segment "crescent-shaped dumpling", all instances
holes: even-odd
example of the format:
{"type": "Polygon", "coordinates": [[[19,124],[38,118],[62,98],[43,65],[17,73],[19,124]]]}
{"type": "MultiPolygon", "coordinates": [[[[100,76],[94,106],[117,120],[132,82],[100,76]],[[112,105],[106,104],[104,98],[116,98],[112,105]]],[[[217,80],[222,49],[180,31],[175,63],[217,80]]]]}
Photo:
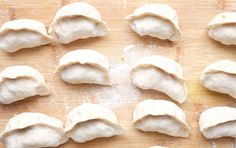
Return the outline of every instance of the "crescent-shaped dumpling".
{"type": "Polygon", "coordinates": [[[7,52],[14,52],[21,49],[26,48],[30,48],[37,47],[37,46],[49,44],[51,42],[51,38],[48,36],[45,25],[41,22],[29,19],[17,19],[19,20],[15,20],[7,22],[6,22],[1,26],[0,31],[0,50],[7,52]]]}
{"type": "Polygon", "coordinates": [[[236,62],[235,62],[228,60],[220,60],[222,61],[218,61],[207,66],[204,70],[200,78],[201,83],[207,88],[213,91],[222,93],[227,94],[231,96],[236,99],[236,62]]]}
{"type": "Polygon", "coordinates": [[[229,45],[236,45],[236,13],[234,12],[224,12],[215,16],[212,21],[208,24],[208,35],[213,39],[222,43],[222,44],[229,45]]]}
{"type": "Polygon", "coordinates": [[[136,128],[142,131],[157,132],[168,135],[178,137],[188,137],[191,131],[190,127],[189,126],[186,121],[186,117],[184,112],[175,104],[169,101],[148,99],[141,102],[137,105],[134,111],[133,116],[133,123],[136,128]]]}
{"type": "Polygon", "coordinates": [[[187,94],[187,88],[185,84],[185,80],[184,80],[182,67],[176,62],[174,60],[164,57],[156,55],[152,56],[147,56],[140,60],[135,63],[132,69],[131,74],[132,83],[138,87],[142,89],[151,89],[156,90],[162,92],[166,94],[176,101],[180,103],[182,103],[186,100],[187,94]]]}
{"type": "Polygon", "coordinates": [[[122,134],[124,133],[124,129],[119,125],[115,114],[109,109],[97,104],[95,104],[85,103],[73,109],[68,115],[66,127],[66,132],[67,136],[71,138],[75,141],[81,143],[102,137],[109,137],[122,134]]]}
{"type": "Polygon", "coordinates": [[[8,122],[3,133],[1,135],[0,140],[5,144],[6,148],[31,148],[52,147],[56,147],[65,142],[68,138],[65,137],[65,133],[63,127],[63,123],[59,120],[53,117],[51,117],[41,113],[36,113],[26,112],[17,115],[11,118],[8,122]]]}
{"type": "Polygon", "coordinates": [[[206,110],[200,115],[199,124],[200,128],[200,132],[208,139],[226,137],[231,137],[236,138],[236,109],[234,108],[228,107],[222,106],[224,107],[214,107],[206,110]]]}
{"type": "Polygon", "coordinates": [[[31,67],[27,66],[12,66],[5,68],[0,74],[0,103],[5,104],[9,104],[16,101],[24,99],[28,97],[34,96],[37,95],[42,96],[49,95],[50,91],[46,83],[45,82],[43,75],[41,74],[35,69],[31,67]]]}
{"type": "Polygon", "coordinates": [[[91,84],[110,85],[109,68],[109,62],[107,58],[103,55],[93,50],[87,49],[77,49],[79,50],[72,51],[65,54],[60,60],[59,65],[57,68],[56,72],[61,78],[63,80],[66,82],[73,84],[86,83],[91,84]]]}
{"type": "Polygon", "coordinates": [[[75,2],[64,6],[57,12],[55,17],[49,29],[49,33],[53,38],[55,40],[61,43],[68,43],[74,41],[78,39],[83,39],[91,37],[103,36],[106,34],[107,30],[105,23],[102,19],[100,14],[96,8],[89,4],[84,2],[75,2]]]}
{"type": "Polygon", "coordinates": [[[163,4],[147,4],[138,8],[130,15],[126,17],[126,20],[128,20],[130,25],[131,29],[141,36],[147,35],[165,40],[166,39],[170,40],[171,41],[177,41],[180,37],[179,19],[174,9],[167,5],[163,4]]]}

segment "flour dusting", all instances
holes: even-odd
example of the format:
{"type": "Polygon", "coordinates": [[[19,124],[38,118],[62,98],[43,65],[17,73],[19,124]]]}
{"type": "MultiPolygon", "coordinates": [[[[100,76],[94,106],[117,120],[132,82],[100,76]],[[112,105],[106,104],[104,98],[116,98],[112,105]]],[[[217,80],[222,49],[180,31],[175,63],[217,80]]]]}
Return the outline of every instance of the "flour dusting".
{"type": "Polygon", "coordinates": [[[133,64],[141,58],[146,57],[144,56],[149,56],[154,54],[154,50],[156,50],[157,46],[158,45],[152,44],[147,45],[141,44],[136,44],[134,45],[129,45],[124,48],[124,54],[123,58],[125,63],[133,65],[131,64],[133,64]]]}
{"type": "Polygon", "coordinates": [[[24,102],[24,105],[28,108],[30,112],[34,112],[34,111],[31,106],[27,105],[28,104],[24,102]]]}
{"type": "MultiPolygon", "coordinates": [[[[130,74],[131,68],[134,62],[138,61],[140,58],[154,54],[154,50],[156,50],[157,45],[149,45],[138,44],[134,45],[130,45],[124,48],[124,52],[121,61],[110,61],[110,76],[112,84],[111,86],[93,85],[81,85],[73,86],[77,89],[72,90],[71,94],[77,94],[79,100],[83,103],[96,103],[101,104],[110,108],[121,108],[122,106],[122,111],[126,112],[128,108],[127,109],[127,105],[131,104],[135,104],[139,102],[139,98],[140,98],[144,95],[138,88],[133,85],[131,81],[130,74]]],[[[68,97],[64,96],[64,112],[66,113],[75,106],[77,105],[77,101],[72,103],[68,101],[68,97]]],[[[60,96],[56,96],[57,99],[60,96]]],[[[56,102],[52,102],[55,104],[56,106],[56,102]]]]}
{"type": "Polygon", "coordinates": [[[217,146],[215,142],[213,140],[212,142],[212,148],[217,148],[217,146]]]}
{"type": "Polygon", "coordinates": [[[137,44],[133,45],[129,45],[124,48],[124,51],[122,61],[118,62],[111,62],[110,76],[112,80],[112,86],[110,87],[105,87],[97,89],[94,93],[98,102],[98,103],[111,107],[118,107],[122,106],[125,108],[127,104],[135,103],[138,102],[138,98],[142,95],[140,91],[136,87],[132,85],[130,77],[130,74],[131,66],[142,57],[147,56],[154,54],[154,50],[158,46],[154,45],[150,45],[137,44]]]}
{"type": "Polygon", "coordinates": [[[234,142],[233,148],[236,148],[236,138],[234,142]]]}
{"type": "Polygon", "coordinates": [[[115,107],[123,105],[127,103],[129,103],[133,102],[137,99],[139,95],[139,91],[131,84],[129,72],[130,72],[130,67],[128,64],[120,63],[112,63],[111,65],[110,74],[112,81],[112,85],[113,86],[100,89],[96,92],[96,97],[98,102],[102,104],[107,105],[110,107],[115,107]]]}

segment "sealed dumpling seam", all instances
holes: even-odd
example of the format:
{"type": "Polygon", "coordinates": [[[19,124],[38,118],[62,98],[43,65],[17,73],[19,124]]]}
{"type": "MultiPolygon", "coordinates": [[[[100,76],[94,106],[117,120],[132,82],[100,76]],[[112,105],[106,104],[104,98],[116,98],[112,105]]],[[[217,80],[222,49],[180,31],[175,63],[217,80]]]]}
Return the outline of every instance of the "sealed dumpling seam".
{"type": "Polygon", "coordinates": [[[0,103],[7,104],[33,96],[37,95],[42,96],[49,95],[50,91],[44,79],[43,75],[38,72],[37,70],[31,67],[27,66],[10,66],[3,70],[0,74],[0,103]]]}
{"type": "Polygon", "coordinates": [[[49,29],[49,33],[53,38],[55,40],[61,43],[68,43],[74,41],[78,39],[83,39],[91,37],[102,36],[107,32],[107,29],[104,21],[102,21],[100,13],[91,5],[87,3],[83,2],[75,2],[64,6],[57,12],[55,17],[49,29]]]}
{"type": "Polygon", "coordinates": [[[124,129],[119,125],[116,117],[114,113],[110,110],[100,105],[96,104],[85,103],[75,108],[69,113],[66,126],[66,132],[67,136],[73,139],[74,141],[82,143],[88,141],[98,138],[103,137],[109,137],[122,134],[124,133],[124,129]]]}
{"type": "Polygon", "coordinates": [[[93,50],[85,49],[80,49],[73,51],[69,52],[63,56],[60,60],[59,65],[57,68],[56,72],[61,78],[63,80],[66,82],[73,84],[85,83],[92,84],[109,85],[111,84],[110,80],[109,71],[109,62],[107,58],[103,55],[93,50]]]}
{"type": "Polygon", "coordinates": [[[236,98],[236,62],[235,62],[228,60],[220,60],[222,61],[218,61],[207,66],[204,70],[200,78],[201,83],[207,88],[213,91],[214,91],[230,95],[231,96],[234,98],[236,98]]]}
{"type": "Polygon", "coordinates": [[[5,128],[5,130],[2,134],[0,138],[0,140],[4,143],[7,148],[21,148],[32,147],[36,148],[43,147],[55,147],[67,141],[67,139],[64,132],[63,123],[59,120],[53,117],[48,116],[44,114],[38,113],[25,112],[17,115],[11,118],[8,122],[5,128]]]}
{"type": "Polygon", "coordinates": [[[23,48],[30,48],[37,47],[37,46],[49,44],[51,42],[51,38],[47,33],[46,28],[43,23],[34,20],[28,19],[17,19],[19,20],[15,20],[4,23],[1,27],[0,32],[0,50],[2,50],[8,52],[14,52],[23,48]]]}
{"type": "Polygon", "coordinates": [[[229,45],[236,45],[236,13],[234,12],[224,12],[215,16],[212,20],[208,25],[208,35],[213,39],[222,43],[222,44],[229,45]]]}
{"type": "Polygon", "coordinates": [[[138,8],[130,15],[126,17],[126,20],[128,20],[132,29],[138,34],[141,36],[148,35],[154,37],[156,37],[162,39],[167,39],[172,41],[176,41],[179,40],[180,36],[179,22],[178,17],[174,9],[167,5],[163,4],[147,4],[138,8]]]}
{"type": "Polygon", "coordinates": [[[169,101],[161,100],[155,100],[149,99],[141,102],[137,105],[134,111],[133,116],[133,123],[136,128],[143,131],[157,132],[177,137],[188,137],[191,131],[190,127],[189,126],[186,121],[186,118],[184,113],[178,106],[173,103],[169,101]]]}
{"type": "Polygon", "coordinates": [[[166,94],[176,101],[180,103],[182,103],[186,100],[187,96],[187,89],[183,75],[183,71],[181,66],[173,60],[168,58],[156,55],[152,56],[148,56],[143,58],[135,63],[131,71],[131,75],[132,83],[138,87],[142,89],[149,89],[156,90],[162,92],[166,94]]]}
{"type": "Polygon", "coordinates": [[[214,107],[206,110],[200,115],[199,124],[201,133],[208,139],[226,137],[231,137],[235,138],[236,136],[236,127],[235,129],[236,123],[236,109],[234,108],[223,106],[221,107],[214,107]]]}

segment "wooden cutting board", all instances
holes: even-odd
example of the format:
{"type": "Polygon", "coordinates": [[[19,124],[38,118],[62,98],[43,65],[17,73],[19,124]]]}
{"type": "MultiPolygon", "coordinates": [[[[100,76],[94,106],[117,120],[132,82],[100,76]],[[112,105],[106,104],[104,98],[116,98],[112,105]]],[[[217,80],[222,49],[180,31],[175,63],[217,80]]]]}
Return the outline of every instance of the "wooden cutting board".
{"type": "MultiPolygon", "coordinates": [[[[191,148],[195,147],[200,148],[230,148],[234,147],[234,139],[227,138],[212,140],[205,140],[199,131],[198,120],[201,112],[206,109],[211,107],[224,105],[236,107],[235,100],[228,96],[222,94],[211,92],[199,84],[199,77],[204,67],[213,62],[218,60],[227,59],[236,60],[236,47],[222,45],[210,39],[207,35],[207,31],[206,27],[209,21],[217,14],[224,11],[229,11],[236,10],[236,2],[220,0],[168,0],[164,1],[158,0],[144,0],[140,1],[136,0],[87,0],[100,11],[110,30],[106,36],[98,38],[94,38],[76,41],[67,45],[55,44],[24,50],[11,54],[0,52],[0,70],[11,65],[29,65],[39,70],[45,77],[52,91],[50,97],[34,97],[8,105],[0,105],[0,131],[3,131],[5,125],[10,118],[14,115],[23,112],[39,112],[54,116],[64,121],[68,112],[74,107],[84,102],[100,103],[111,108],[117,115],[120,122],[127,130],[126,135],[110,138],[93,140],[84,144],[78,144],[70,140],[59,148],[121,148],[147,148],[153,145],[160,145],[167,146],[171,148],[191,148]],[[166,95],[152,91],[142,91],[134,87],[130,83],[128,73],[129,65],[143,56],[152,54],[157,54],[169,57],[174,59],[184,67],[184,71],[189,91],[188,100],[179,106],[184,110],[187,116],[187,120],[191,126],[192,132],[190,138],[175,138],[155,133],[144,133],[134,129],[131,125],[132,115],[133,110],[136,104],[141,101],[148,98],[171,100],[166,95]],[[112,64],[111,74],[113,77],[114,85],[110,87],[83,85],[73,85],[67,84],[60,80],[54,73],[60,57],[67,52],[80,48],[87,48],[94,49],[102,53],[108,57],[112,64]],[[174,8],[177,12],[180,19],[182,34],[181,42],[173,43],[148,37],[139,37],[129,28],[127,23],[124,19],[125,16],[133,12],[133,10],[141,5],[156,2],[164,2],[174,8]]],[[[29,18],[38,20],[44,22],[48,27],[52,20],[56,12],[60,7],[74,1],[66,0],[0,0],[0,23],[20,18],[29,18]]]]}

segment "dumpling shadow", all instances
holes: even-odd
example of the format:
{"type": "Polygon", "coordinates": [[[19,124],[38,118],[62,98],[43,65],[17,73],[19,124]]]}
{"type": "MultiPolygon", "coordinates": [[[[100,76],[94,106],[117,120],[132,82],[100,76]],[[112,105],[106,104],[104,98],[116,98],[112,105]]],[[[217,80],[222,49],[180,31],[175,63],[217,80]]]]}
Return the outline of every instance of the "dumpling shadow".
{"type": "Polygon", "coordinates": [[[230,143],[230,141],[234,141],[233,142],[235,141],[234,138],[230,137],[224,137],[211,139],[207,139],[201,134],[200,134],[202,139],[204,139],[210,142],[214,141],[215,143],[219,143],[217,142],[222,143],[230,143]]]}
{"type": "Polygon", "coordinates": [[[48,50],[48,48],[50,48],[49,44],[46,45],[43,45],[31,48],[24,48],[12,53],[5,53],[5,55],[12,57],[16,57],[22,55],[27,55],[32,54],[32,55],[37,53],[38,52],[42,52],[38,50],[48,50]]]}
{"type": "Polygon", "coordinates": [[[164,93],[159,91],[150,89],[144,90],[137,87],[136,87],[141,93],[141,97],[139,97],[143,99],[141,100],[150,99],[165,100],[170,101],[176,103],[177,103],[177,102],[164,93]]]}
{"type": "Polygon", "coordinates": [[[177,44],[178,44],[178,42],[174,42],[166,39],[167,40],[164,40],[157,38],[146,35],[145,36],[141,36],[136,33],[130,29],[132,31],[132,35],[134,39],[135,38],[139,40],[139,41],[144,43],[147,44],[153,43],[154,45],[154,43],[160,46],[167,47],[172,47],[177,44]]]}
{"type": "MultiPolygon", "coordinates": [[[[9,110],[13,111],[11,110],[16,110],[20,108],[23,106],[25,107],[26,102],[29,107],[31,105],[29,104],[33,104],[39,101],[37,100],[40,99],[46,99],[49,97],[47,96],[39,96],[38,95],[34,96],[28,97],[22,100],[19,100],[15,102],[8,104],[0,104],[1,108],[4,110],[9,110]],[[15,108],[18,107],[19,107],[19,108],[15,108]]],[[[22,108],[22,110],[25,110],[25,108],[22,108]]],[[[27,109],[31,110],[29,108],[27,109]]]]}
{"type": "MultiPolygon", "coordinates": [[[[103,97],[110,96],[111,93],[108,92],[112,92],[112,86],[107,85],[89,84],[72,84],[65,82],[61,80],[60,79],[61,83],[60,81],[62,87],[66,89],[64,90],[67,92],[69,92],[74,95],[78,95],[81,97],[79,97],[80,99],[76,101],[80,101],[86,98],[86,99],[88,98],[91,102],[89,103],[98,103],[97,100],[97,95],[99,95],[99,97],[103,97]]],[[[85,99],[84,101],[86,101],[85,99]]]]}
{"type": "Polygon", "coordinates": [[[172,140],[177,139],[185,139],[182,137],[175,137],[164,134],[157,132],[146,132],[136,129],[135,128],[135,132],[138,134],[143,134],[147,137],[155,137],[159,140],[164,139],[168,139],[172,141],[172,140]]]}
{"type": "Polygon", "coordinates": [[[62,145],[61,145],[57,148],[62,148],[67,146],[68,147],[73,146],[77,146],[83,148],[93,147],[93,146],[98,144],[99,142],[99,147],[101,147],[105,145],[110,145],[114,142],[117,141],[121,141],[124,137],[121,135],[115,135],[117,136],[107,137],[103,137],[99,138],[89,141],[88,141],[84,143],[79,143],[74,141],[70,138],[67,142],[62,145]]]}
{"type": "Polygon", "coordinates": [[[92,37],[84,39],[79,39],[66,44],[59,43],[57,44],[60,44],[61,47],[63,47],[63,49],[74,49],[75,47],[78,48],[82,48],[79,46],[87,46],[103,40],[105,39],[102,39],[106,37],[103,36],[101,37],[92,37]]]}
{"type": "Polygon", "coordinates": [[[231,50],[235,50],[236,49],[236,45],[226,45],[222,43],[213,39],[212,39],[209,37],[209,39],[211,43],[221,48],[220,48],[225,50],[226,49],[227,50],[231,49],[231,50]],[[226,48],[227,48],[227,49],[226,48]]]}
{"type": "Polygon", "coordinates": [[[103,88],[109,88],[113,86],[109,85],[105,85],[93,84],[82,83],[80,84],[73,84],[66,82],[62,80],[59,80],[63,82],[60,82],[64,84],[62,85],[67,85],[67,87],[69,87],[73,89],[86,89],[84,90],[88,89],[103,88]]]}
{"type": "Polygon", "coordinates": [[[213,91],[210,90],[204,87],[203,90],[204,93],[206,93],[206,96],[211,96],[211,98],[215,99],[222,100],[222,102],[226,103],[221,105],[226,105],[231,106],[235,104],[236,103],[231,103],[235,101],[235,98],[231,97],[230,95],[217,92],[213,91]]]}

